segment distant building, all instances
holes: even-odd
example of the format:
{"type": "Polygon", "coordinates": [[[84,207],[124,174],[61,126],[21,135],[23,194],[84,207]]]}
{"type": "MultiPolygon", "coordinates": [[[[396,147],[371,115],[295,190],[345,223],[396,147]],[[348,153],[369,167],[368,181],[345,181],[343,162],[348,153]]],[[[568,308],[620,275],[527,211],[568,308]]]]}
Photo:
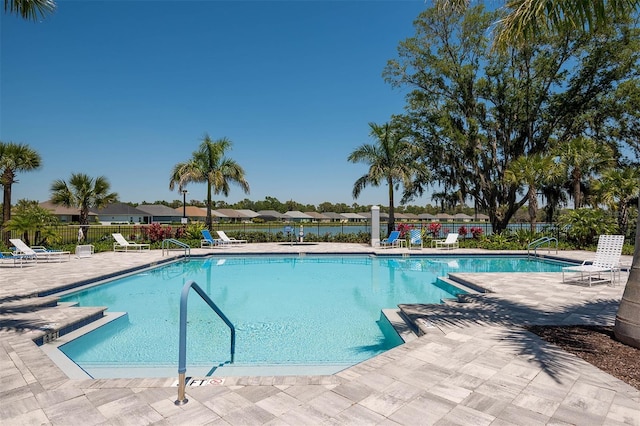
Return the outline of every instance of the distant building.
{"type": "Polygon", "coordinates": [[[339,222],[346,221],[346,218],[340,214],[333,212],[323,212],[323,215],[329,218],[331,222],[339,222]]]}
{"type": "Polygon", "coordinates": [[[308,215],[312,217],[315,222],[330,222],[331,218],[327,216],[322,213],[314,212],[303,212],[308,215]]]}
{"type": "Polygon", "coordinates": [[[159,204],[155,204],[151,205],[139,205],[137,209],[146,213],[149,217],[148,223],[162,223],[160,224],[181,223],[182,214],[177,214],[176,210],[172,208],[165,205],[159,204]]]}
{"type": "Polygon", "coordinates": [[[224,215],[228,218],[229,221],[236,222],[244,222],[249,221],[252,219],[249,217],[237,210],[231,209],[216,209],[216,211],[224,215]]]}
{"type": "MultiPolygon", "coordinates": [[[[77,208],[67,207],[59,205],[54,204],[49,200],[44,202],[38,203],[40,207],[49,211],[59,219],[61,223],[78,223],[80,219],[80,210],[77,208]]],[[[89,223],[96,222],[98,217],[96,213],[89,211],[89,223]]]]}
{"type": "Polygon", "coordinates": [[[450,215],[446,213],[438,213],[436,216],[437,220],[441,222],[451,222],[453,221],[453,217],[450,215]]]}
{"type": "Polygon", "coordinates": [[[341,215],[345,218],[346,218],[348,222],[366,222],[367,218],[357,213],[342,213],[341,215]]]}
{"type": "Polygon", "coordinates": [[[151,215],[142,210],[123,203],[112,203],[100,209],[92,209],[92,212],[97,215],[98,220],[102,225],[121,224],[143,224],[151,222],[151,215]]]}
{"type": "Polygon", "coordinates": [[[298,222],[311,222],[314,218],[300,211],[289,211],[283,214],[288,217],[289,221],[298,222]]]}
{"type": "Polygon", "coordinates": [[[474,219],[470,216],[463,213],[458,213],[453,216],[455,221],[470,222],[474,219]]]}
{"type": "Polygon", "coordinates": [[[287,216],[281,213],[274,210],[261,210],[257,212],[259,218],[265,221],[284,221],[289,220],[287,216]]]}
{"type": "MultiPolygon", "coordinates": [[[[176,213],[181,217],[185,212],[188,221],[195,222],[206,222],[206,209],[204,208],[193,206],[186,206],[185,208],[179,207],[175,209],[176,213]]],[[[212,217],[215,217],[212,210],[212,217]]]]}

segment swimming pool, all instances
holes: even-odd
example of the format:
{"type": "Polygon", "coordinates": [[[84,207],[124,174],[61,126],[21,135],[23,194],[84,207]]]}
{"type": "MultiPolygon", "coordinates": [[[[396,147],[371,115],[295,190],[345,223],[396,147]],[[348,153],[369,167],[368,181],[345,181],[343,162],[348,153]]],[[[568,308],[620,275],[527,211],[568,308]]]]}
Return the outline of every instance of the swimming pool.
{"type": "MultiPolygon", "coordinates": [[[[127,312],[124,316],[61,346],[60,350],[93,377],[139,377],[143,370],[146,377],[175,375],[178,354],[179,299],[184,283],[194,280],[220,308],[236,327],[236,351],[233,369],[258,367],[272,375],[291,366],[301,367],[308,374],[336,372],[397,346],[403,342],[381,314],[383,308],[395,308],[398,303],[437,303],[462,291],[439,280],[450,272],[528,272],[559,272],[562,264],[517,258],[411,257],[378,257],[368,256],[256,256],[198,259],[153,269],[62,297],[62,302],[74,302],[82,306],[109,306],[109,312],[127,312]]],[[[199,297],[190,296],[188,309],[187,368],[200,374],[222,374],[223,370],[230,371],[229,330],[199,297]]]]}

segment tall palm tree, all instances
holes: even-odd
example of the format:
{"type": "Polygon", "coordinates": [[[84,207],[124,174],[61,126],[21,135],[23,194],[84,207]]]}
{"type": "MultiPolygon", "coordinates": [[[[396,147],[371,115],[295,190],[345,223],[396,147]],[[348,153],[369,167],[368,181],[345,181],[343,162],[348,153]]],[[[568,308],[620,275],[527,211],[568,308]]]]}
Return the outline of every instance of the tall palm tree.
{"type": "Polygon", "coordinates": [[[604,203],[608,205],[611,210],[617,210],[618,218],[618,226],[621,234],[626,235],[628,227],[629,208],[632,200],[638,197],[640,193],[640,170],[635,166],[627,166],[621,169],[617,168],[608,169],[604,171],[599,179],[594,180],[593,186],[600,200],[604,203]]]}
{"type": "Polygon", "coordinates": [[[539,155],[522,156],[513,161],[505,172],[505,181],[517,185],[523,184],[528,187],[527,191],[528,209],[530,224],[530,230],[532,234],[536,232],[536,224],[538,205],[538,196],[537,192],[539,187],[559,179],[559,170],[552,157],[539,155]]]}
{"type": "Polygon", "coordinates": [[[408,140],[403,132],[389,123],[381,125],[374,123],[369,123],[371,136],[376,139],[376,144],[364,144],[354,150],[348,157],[348,162],[369,164],[369,171],[355,181],[352,194],[356,200],[366,185],[379,186],[384,182],[388,186],[389,207],[388,234],[395,229],[394,201],[394,192],[402,184],[405,190],[412,187],[413,180],[418,173],[424,175],[428,172],[416,161],[417,149],[408,140]]]}
{"type": "MultiPolygon", "coordinates": [[[[560,33],[572,27],[579,31],[590,32],[597,28],[610,24],[616,15],[627,15],[640,10],[640,0],[509,0],[508,16],[501,21],[502,29],[497,30],[497,45],[515,45],[540,33],[560,33]]],[[[614,332],[617,339],[636,348],[640,348],[640,225],[636,227],[635,247],[631,269],[616,318],[614,332]]],[[[466,7],[470,0],[438,0],[442,6],[466,7]]],[[[640,196],[638,207],[638,223],[640,224],[640,196]]]]}
{"type": "MultiPolygon", "coordinates": [[[[40,155],[26,144],[12,143],[13,142],[6,143],[0,142],[0,184],[3,188],[3,204],[2,225],[11,219],[11,202],[12,184],[17,183],[16,176],[17,172],[31,171],[37,169],[41,166],[41,159],[40,155]]],[[[8,230],[4,234],[5,245],[7,244],[10,237],[8,230]]]]}
{"type": "Polygon", "coordinates": [[[190,182],[207,184],[207,210],[206,227],[211,230],[212,219],[211,214],[212,191],[216,194],[222,193],[225,197],[229,194],[231,182],[241,187],[244,193],[248,194],[250,190],[249,184],[246,180],[244,170],[235,160],[225,157],[225,153],[233,147],[231,141],[225,137],[214,141],[206,133],[198,150],[193,153],[192,157],[189,161],[176,164],[172,170],[169,187],[172,191],[177,183],[180,192],[190,182]]]}
{"type": "Polygon", "coordinates": [[[583,206],[583,198],[581,189],[583,182],[593,174],[598,172],[613,164],[614,160],[612,150],[606,145],[597,142],[592,139],[583,137],[579,137],[561,144],[556,148],[555,153],[559,158],[559,163],[566,172],[568,180],[570,181],[573,189],[574,208],[577,209],[583,206]]]}
{"type": "MultiPolygon", "coordinates": [[[[94,178],[82,173],[72,173],[68,182],[61,180],[55,180],[51,185],[52,196],[51,200],[53,204],[76,208],[80,209],[79,221],[80,225],[89,225],[89,212],[91,208],[101,208],[118,200],[118,194],[110,191],[110,185],[106,177],[102,176],[94,178]]],[[[87,231],[87,227],[82,227],[83,233],[86,239],[87,231]]]]}
{"type": "Polygon", "coordinates": [[[43,18],[54,11],[56,7],[55,0],[4,0],[4,11],[10,13],[19,15],[24,19],[36,21],[41,17],[43,18]]]}

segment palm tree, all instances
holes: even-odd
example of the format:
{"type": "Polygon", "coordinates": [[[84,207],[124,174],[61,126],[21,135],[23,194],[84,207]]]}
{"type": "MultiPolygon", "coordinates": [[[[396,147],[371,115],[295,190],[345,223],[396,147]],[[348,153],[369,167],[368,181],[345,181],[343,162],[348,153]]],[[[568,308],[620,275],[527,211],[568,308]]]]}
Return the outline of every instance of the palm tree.
{"type": "Polygon", "coordinates": [[[611,165],[614,160],[612,151],[608,146],[588,138],[579,137],[561,144],[556,148],[555,153],[559,159],[559,163],[564,169],[573,189],[574,208],[577,209],[583,206],[583,200],[581,187],[586,178],[593,174],[598,172],[611,165]]]}
{"type": "Polygon", "coordinates": [[[609,206],[611,210],[617,210],[618,216],[618,227],[621,234],[626,235],[628,227],[629,208],[632,200],[638,197],[640,193],[640,172],[637,167],[627,166],[621,169],[617,168],[609,169],[603,172],[601,178],[593,181],[593,186],[600,200],[609,206]]]}
{"type": "MultiPolygon", "coordinates": [[[[3,207],[2,224],[8,222],[11,218],[11,201],[12,185],[17,182],[16,177],[16,173],[26,171],[31,171],[37,169],[41,166],[41,157],[37,152],[25,144],[11,143],[6,143],[0,142],[0,183],[3,187],[3,207]]],[[[3,234],[6,245],[10,237],[9,230],[3,234]]]]}
{"type": "Polygon", "coordinates": [[[505,173],[505,181],[517,185],[523,184],[528,187],[527,191],[528,209],[530,224],[530,230],[533,235],[536,231],[536,224],[538,205],[538,197],[537,190],[542,185],[550,183],[558,179],[559,174],[559,170],[552,157],[537,154],[529,156],[521,156],[511,163],[505,173]]]}
{"type": "MultiPolygon", "coordinates": [[[[615,20],[616,16],[623,16],[628,15],[640,9],[640,0],[510,0],[505,2],[507,12],[506,16],[496,23],[495,43],[500,49],[510,45],[520,45],[538,34],[552,34],[562,31],[583,31],[587,32],[608,25],[615,20]]],[[[466,8],[471,0],[438,0],[439,6],[460,9],[466,8]]]]}
{"type": "MultiPolygon", "coordinates": [[[[91,208],[101,208],[118,200],[118,194],[110,192],[110,185],[106,177],[100,176],[94,179],[86,174],[80,173],[72,173],[71,177],[68,182],[61,180],[55,180],[50,187],[52,194],[51,202],[55,204],[70,207],[79,208],[80,211],[79,220],[80,225],[89,225],[89,212],[91,208]]],[[[83,233],[86,239],[87,231],[87,227],[82,227],[83,233]]]]}
{"type": "Polygon", "coordinates": [[[169,186],[172,191],[177,183],[179,192],[185,188],[187,184],[191,182],[207,184],[207,210],[206,227],[211,230],[212,219],[211,215],[212,193],[228,196],[230,189],[230,183],[238,184],[247,195],[250,190],[249,185],[245,178],[244,169],[235,161],[225,156],[226,151],[231,149],[232,145],[231,141],[226,138],[222,138],[215,141],[210,140],[209,135],[205,134],[199,149],[193,153],[192,158],[186,162],[176,164],[173,169],[169,186]]]}
{"type": "Polygon", "coordinates": [[[56,5],[54,0],[4,0],[4,10],[7,12],[19,15],[23,18],[29,20],[37,21],[40,17],[44,18],[47,14],[51,13],[55,10],[56,5]]]}
{"type": "Polygon", "coordinates": [[[367,185],[378,186],[384,182],[388,185],[389,207],[388,234],[395,229],[394,204],[394,192],[402,184],[405,190],[413,186],[413,179],[418,175],[425,176],[427,172],[424,167],[416,161],[417,155],[417,149],[407,139],[405,134],[389,123],[381,125],[374,123],[369,123],[371,136],[376,139],[376,144],[364,144],[354,150],[348,157],[348,162],[369,164],[369,171],[355,181],[352,194],[356,200],[361,192],[367,185]]]}
{"type": "MultiPolygon", "coordinates": [[[[616,16],[628,15],[640,9],[640,0],[509,0],[509,14],[501,21],[502,29],[497,30],[497,45],[514,45],[541,33],[561,33],[568,27],[579,31],[592,32],[597,28],[610,24],[616,16]]],[[[636,348],[640,348],[640,224],[636,229],[635,246],[632,264],[629,276],[616,318],[614,332],[617,339],[636,348]]],[[[442,6],[466,7],[470,0],[439,0],[442,6]]],[[[638,225],[640,222],[640,196],[638,206],[638,225]]]]}
{"type": "Polygon", "coordinates": [[[47,209],[40,207],[37,201],[19,200],[15,207],[15,211],[11,220],[6,223],[6,229],[13,231],[18,232],[23,240],[28,245],[44,245],[48,239],[58,237],[51,226],[60,223],[57,217],[47,209]],[[30,233],[33,233],[33,241],[30,237],[30,233]]]}

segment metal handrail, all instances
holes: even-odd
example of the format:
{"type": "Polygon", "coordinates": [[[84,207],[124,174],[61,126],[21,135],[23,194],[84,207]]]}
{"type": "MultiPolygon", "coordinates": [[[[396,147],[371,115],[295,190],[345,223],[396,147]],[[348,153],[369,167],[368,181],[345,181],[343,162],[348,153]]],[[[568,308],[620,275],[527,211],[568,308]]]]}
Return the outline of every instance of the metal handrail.
{"type": "Polygon", "coordinates": [[[553,237],[548,237],[544,236],[528,244],[527,251],[527,257],[529,260],[531,247],[534,249],[534,256],[537,257],[537,248],[541,246],[546,243],[549,244],[549,251],[551,250],[550,246],[551,242],[555,242],[555,251],[557,255],[558,249],[558,242],[557,238],[553,237]]]}
{"type": "Polygon", "coordinates": [[[170,238],[171,239],[166,239],[162,241],[162,256],[166,255],[165,254],[165,245],[166,243],[166,248],[167,254],[169,253],[170,249],[170,244],[172,243],[184,249],[185,253],[185,257],[189,258],[190,256],[190,249],[191,247],[187,244],[180,241],[176,239],[170,238]]]}
{"type": "Polygon", "coordinates": [[[185,396],[186,351],[186,336],[187,314],[187,302],[189,291],[192,288],[226,324],[230,328],[231,334],[230,350],[231,354],[230,364],[234,362],[235,348],[235,327],[216,305],[198,285],[192,280],[184,285],[181,293],[180,306],[179,343],[179,359],[178,372],[179,376],[178,391],[178,398],[175,402],[176,405],[182,405],[188,402],[185,396]]]}

